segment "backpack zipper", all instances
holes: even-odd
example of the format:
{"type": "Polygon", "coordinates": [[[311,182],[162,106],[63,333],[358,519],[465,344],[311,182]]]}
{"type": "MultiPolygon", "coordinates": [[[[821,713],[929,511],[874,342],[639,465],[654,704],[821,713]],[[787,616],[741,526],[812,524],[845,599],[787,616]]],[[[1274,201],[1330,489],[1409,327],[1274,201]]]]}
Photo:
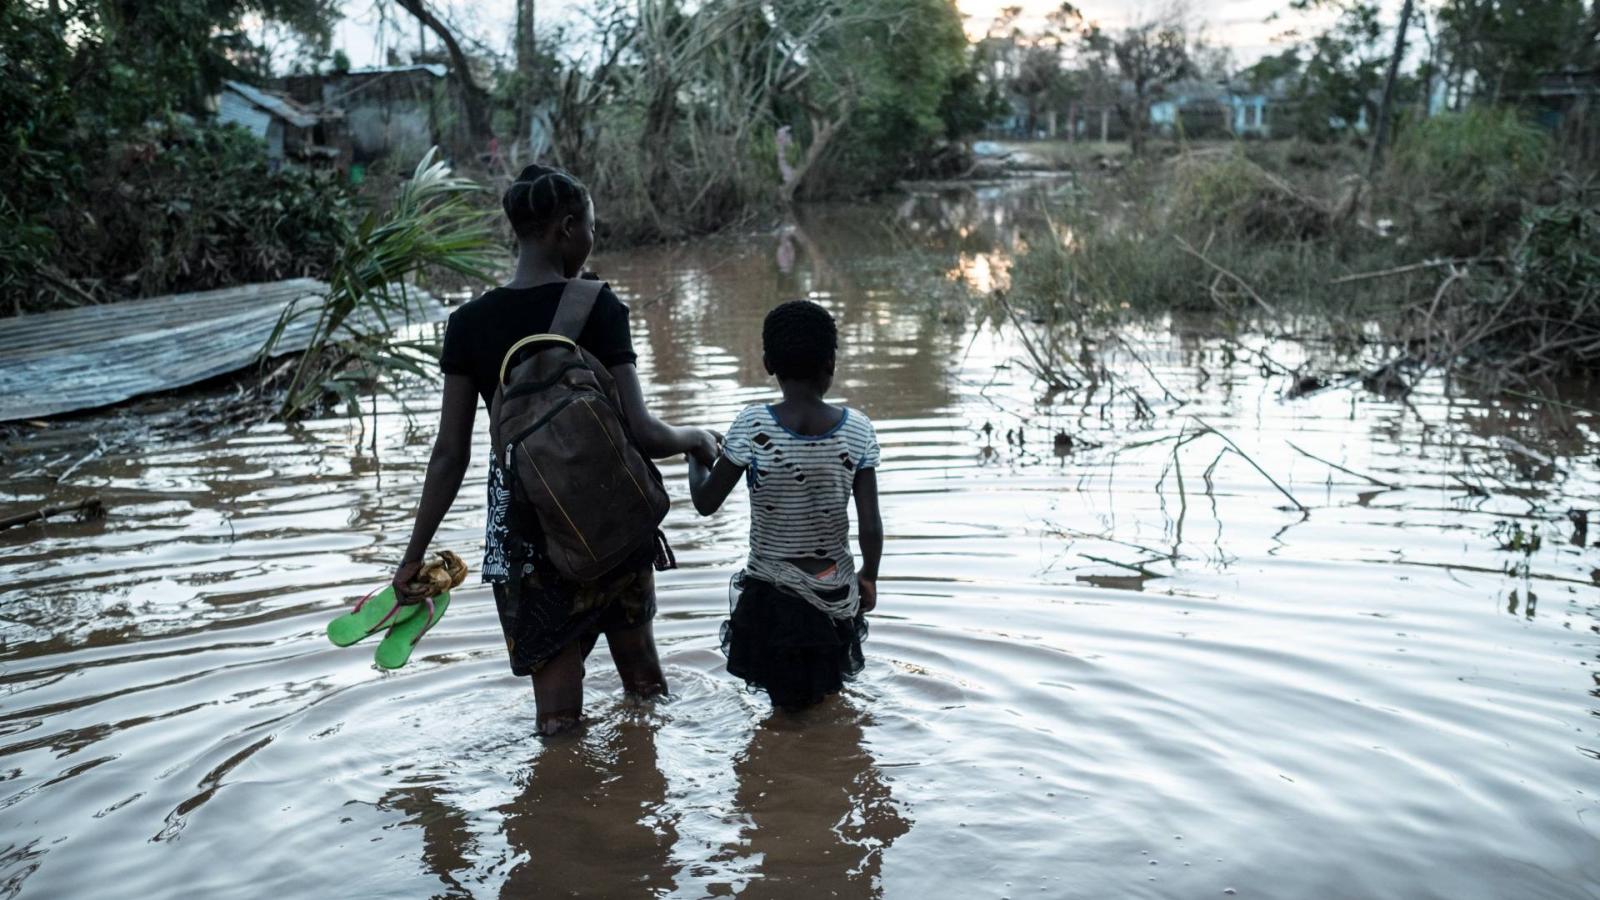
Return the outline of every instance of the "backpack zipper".
{"type": "Polygon", "coordinates": [[[528,427],[511,438],[507,448],[514,446],[533,433],[546,425],[552,418],[574,402],[581,398],[582,394],[574,394],[559,401],[554,407],[528,427]]]}

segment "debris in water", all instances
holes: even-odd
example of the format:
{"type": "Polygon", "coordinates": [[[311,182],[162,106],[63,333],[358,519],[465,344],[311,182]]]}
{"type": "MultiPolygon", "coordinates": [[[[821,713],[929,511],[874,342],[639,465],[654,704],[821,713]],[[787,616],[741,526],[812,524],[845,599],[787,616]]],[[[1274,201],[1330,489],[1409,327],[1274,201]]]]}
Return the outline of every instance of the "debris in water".
{"type": "Polygon", "coordinates": [[[33,511],[5,518],[0,520],[0,530],[42,520],[50,517],[72,512],[80,513],[83,520],[96,520],[104,518],[105,508],[99,497],[92,497],[74,504],[41,508],[33,511]]]}
{"type": "Polygon", "coordinates": [[[1570,541],[1572,545],[1582,547],[1587,544],[1588,516],[1588,511],[1580,509],[1568,509],[1567,516],[1572,523],[1574,531],[1570,541]]]}

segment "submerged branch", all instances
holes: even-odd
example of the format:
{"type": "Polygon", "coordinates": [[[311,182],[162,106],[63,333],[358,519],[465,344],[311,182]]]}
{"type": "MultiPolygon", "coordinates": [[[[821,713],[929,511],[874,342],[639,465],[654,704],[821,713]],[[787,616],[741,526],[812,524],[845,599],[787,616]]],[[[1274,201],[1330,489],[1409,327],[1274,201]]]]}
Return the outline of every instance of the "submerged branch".
{"type": "Polygon", "coordinates": [[[1249,455],[1242,450],[1233,440],[1223,433],[1196,416],[1189,417],[1209,432],[1215,435],[1225,442],[1231,450],[1242,458],[1267,480],[1301,512],[1307,512],[1311,510],[1303,504],[1249,455]]]}
{"type": "Polygon", "coordinates": [[[0,530],[22,525],[67,513],[82,513],[85,518],[92,519],[102,518],[105,512],[104,505],[99,497],[91,497],[74,504],[46,507],[21,514],[0,519],[0,530]]]}
{"type": "Polygon", "coordinates": [[[1392,489],[1397,489],[1397,485],[1391,484],[1348,468],[1318,456],[1307,451],[1290,441],[1285,441],[1290,448],[1307,457],[1341,472],[1366,481],[1376,486],[1392,489]]]}

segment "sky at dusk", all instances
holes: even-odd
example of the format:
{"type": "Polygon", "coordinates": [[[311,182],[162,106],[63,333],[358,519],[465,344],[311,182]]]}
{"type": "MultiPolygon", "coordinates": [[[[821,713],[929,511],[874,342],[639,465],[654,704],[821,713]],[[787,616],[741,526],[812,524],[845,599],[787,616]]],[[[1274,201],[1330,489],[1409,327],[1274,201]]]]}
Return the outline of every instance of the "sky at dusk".
{"type": "MultiPolygon", "coordinates": [[[[1287,3],[1268,0],[1216,0],[1208,3],[1190,2],[1190,20],[1204,27],[1212,42],[1231,47],[1240,66],[1278,49],[1272,39],[1286,29],[1314,21],[1289,9],[1287,3]],[[1279,22],[1265,22],[1274,11],[1282,12],[1279,22]]],[[[383,64],[386,47],[398,47],[406,59],[419,42],[417,24],[391,4],[394,17],[386,25],[369,0],[354,0],[346,5],[346,19],[339,25],[333,46],[344,50],[357,67],[383,64]]],[[[493,50],[508,52],[515,11],[512,0],[435,0],[435,5],[448,11],[449,19],[493,50]]],[[[958,0],[969,36],[981,36],[1003,6],[1018,5],[1025,10],[1019,24],[1026,29],[1043,21],[1044,16],[1058,5],[1060,0],[958,0]]],[[[1111,29],[1147,18],[1170,5],[1162,2],[1129,2],[1125,0],[1087,0],[1079,5],[1085,16],[1111,29]]],[[[536,18],[541,27],[574,20],[583,3],[539,1],[536,18]]]]}

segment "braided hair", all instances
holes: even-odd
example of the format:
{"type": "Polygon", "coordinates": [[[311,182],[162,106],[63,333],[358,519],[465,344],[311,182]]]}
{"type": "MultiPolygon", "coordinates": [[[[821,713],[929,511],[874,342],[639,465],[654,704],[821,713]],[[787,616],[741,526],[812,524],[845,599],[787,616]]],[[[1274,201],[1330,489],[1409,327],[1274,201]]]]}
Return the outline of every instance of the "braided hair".
{"type": "Polygon", "coordinates": [[[837,329],[833,318],[822,306],[807,300],[784,302],[769,312],[764,321],[762,333],[763,349],[770,372],[780,379],[819,379],[829,374],[837,348],[837,329]]]}
{"type": "Polygon", "coordinates": [[[583,217],[590,198],[588,190],[579,180],[563,170],[539,165],[526,166],[503,196],[502,205],[516,235],[521,238],[534,237],[567,215],[583,217]]]}

